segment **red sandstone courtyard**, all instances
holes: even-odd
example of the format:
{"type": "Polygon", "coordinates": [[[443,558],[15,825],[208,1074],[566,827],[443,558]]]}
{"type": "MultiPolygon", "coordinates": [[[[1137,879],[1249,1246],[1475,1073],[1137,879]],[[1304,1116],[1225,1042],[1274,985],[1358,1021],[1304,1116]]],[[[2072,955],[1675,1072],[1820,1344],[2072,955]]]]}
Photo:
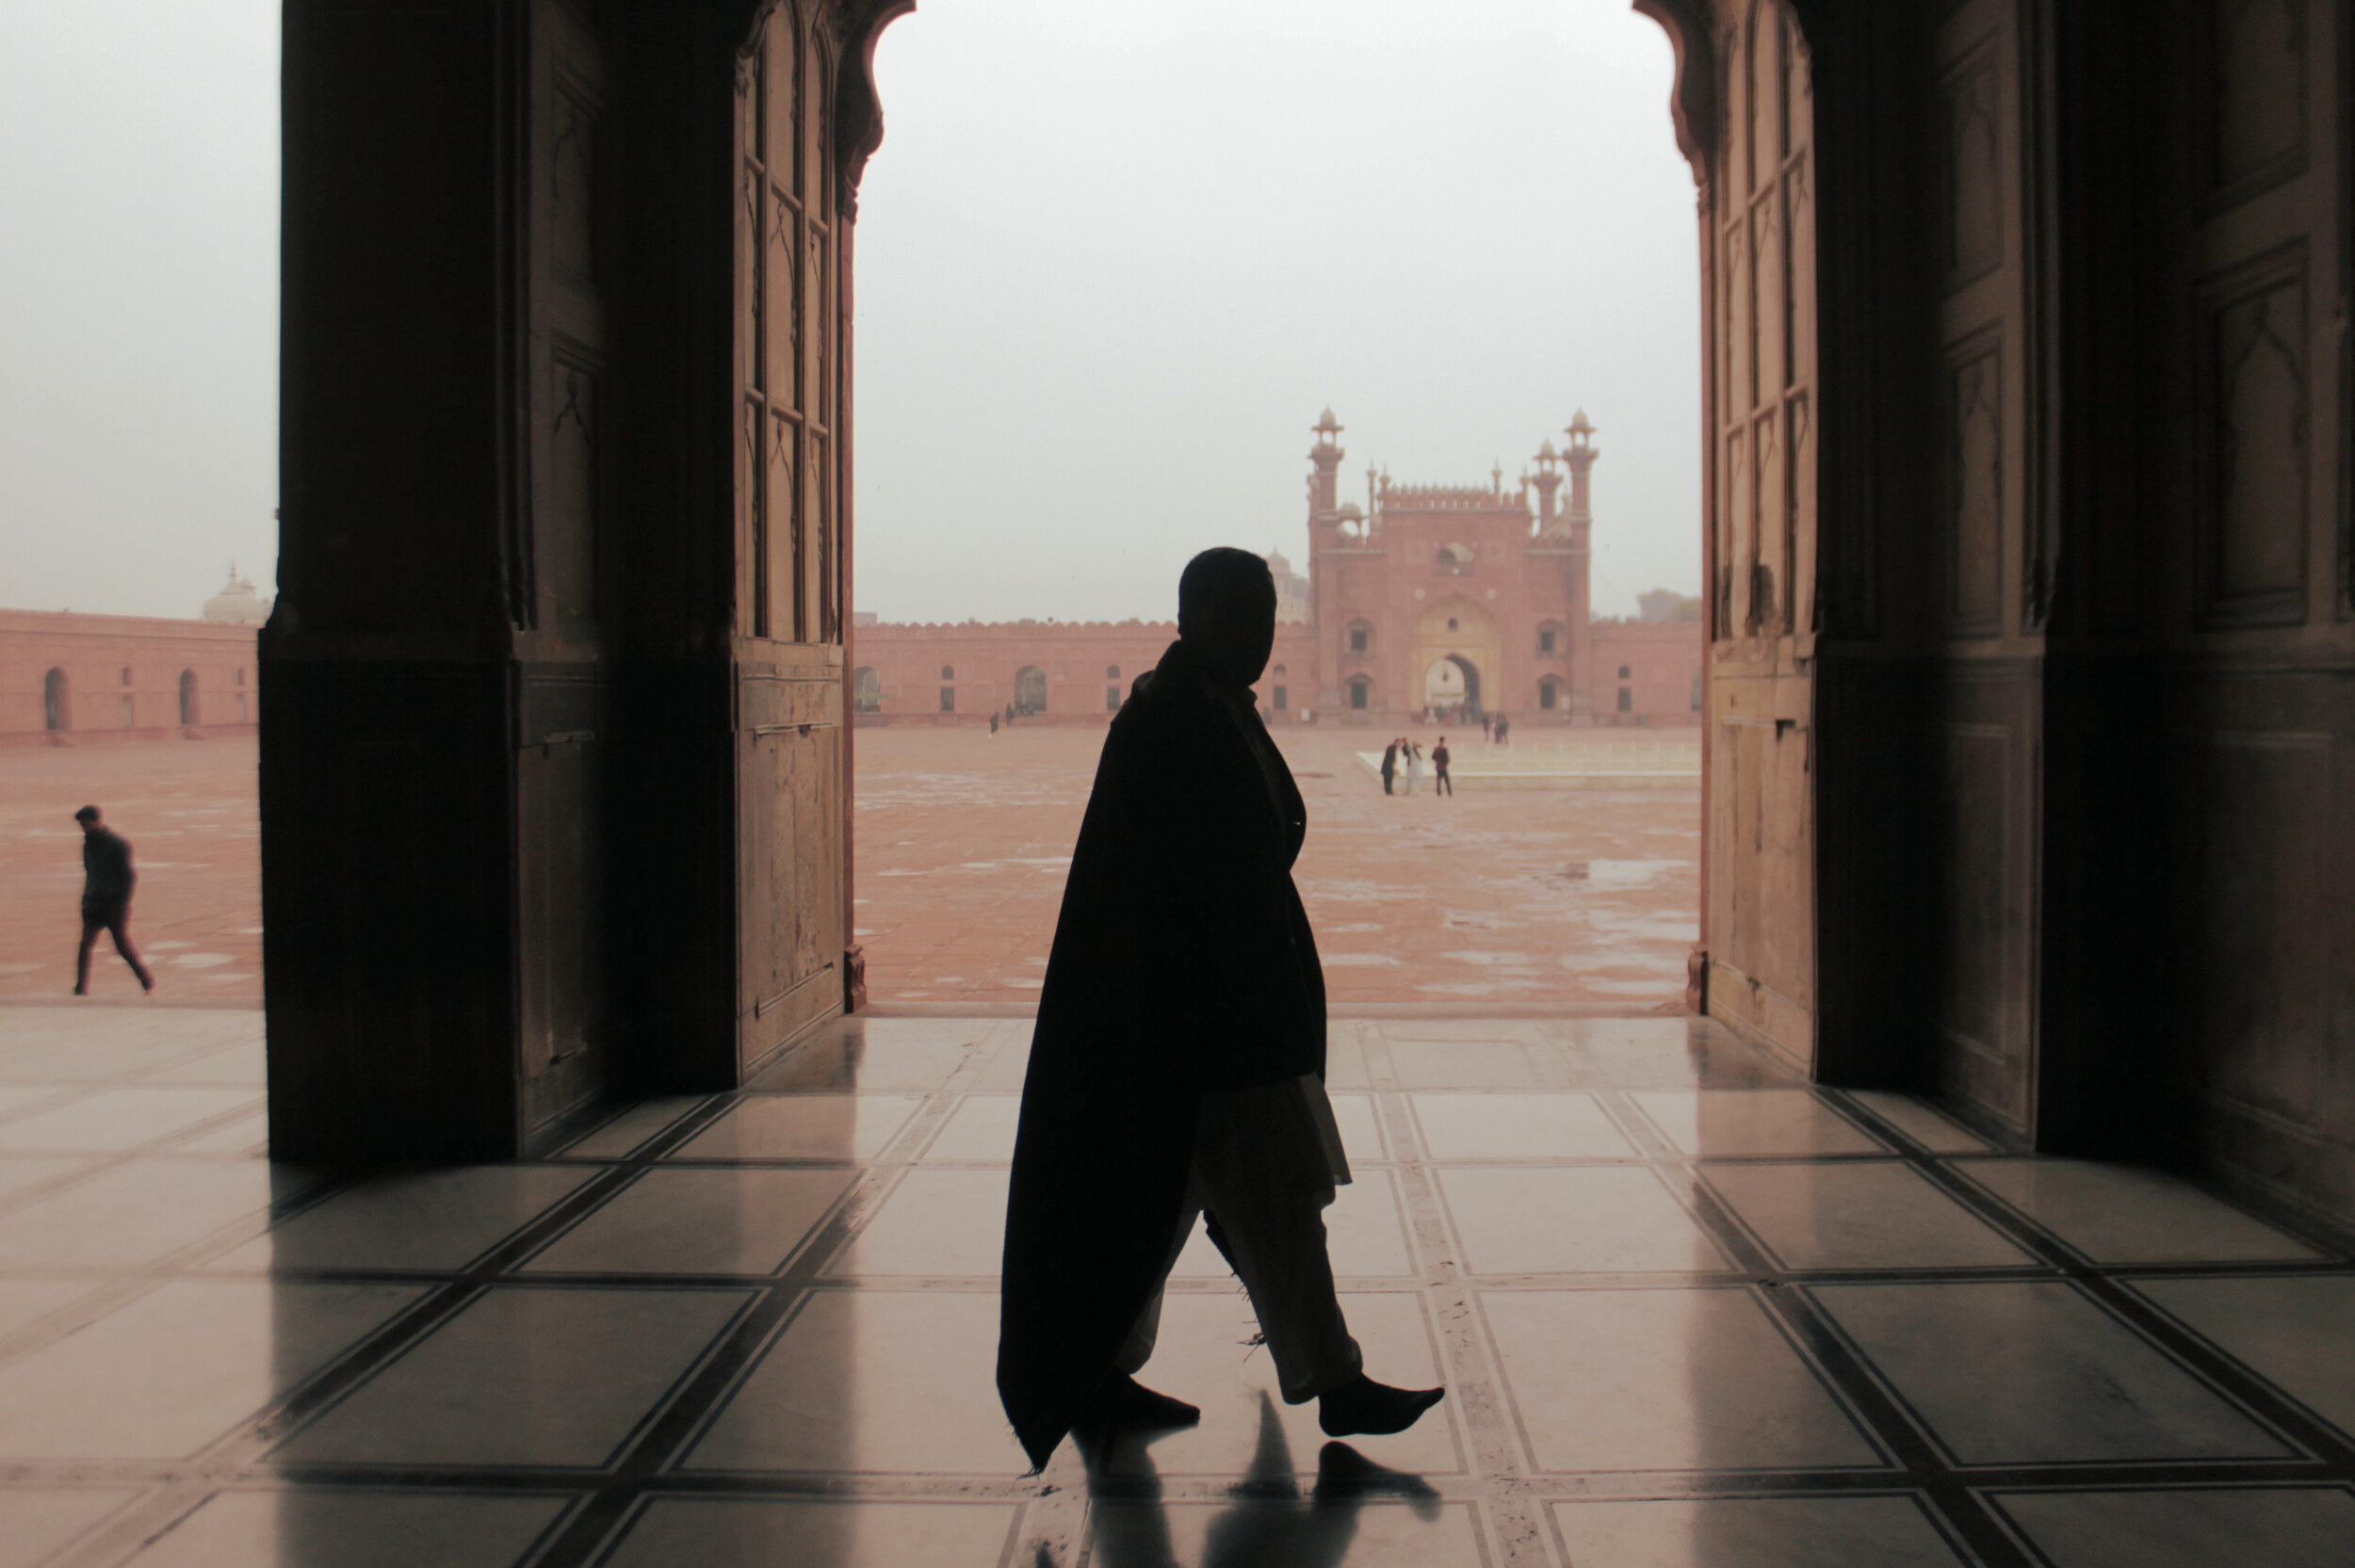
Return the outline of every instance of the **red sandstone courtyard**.
{"type": "MultiPolygon", "coordinates": [[[[1345,1009],[1623,1013],[1678,1005],[1697,908],[1697,791],[1505,790],[1387,798],[1356,758],[1387,732],[1293,728],[1277,732],[1312,813],[1298,880],[1319,934],[1333,1005],[1345,1009]]],[[[1016,724],[993,739],[979,726],[862,729],[857,736],[856,938],[866,952],[870,1001],[879,1011],[1025,1012],[1034,1002],[1103,728],[1016,724]]],[[[252,739],[215,739],[0,749],[0,999],[60,998],[70,991],[81,865],[73,808],[94,800],[136,846],[141,877],[132,928],[160,979],[155,1003],[257,1005],[261,997],[258,828],[252,739]]],[[[91,990],[98,1002],[140,1003],[137,982],[102,942],[91,990]]],[[[1601,732],[1567,741],[1557,730],[1543,744],[1623,749],[1662,740],[1658,733],[1601,732]]],[[[1477,733],[1450,735],[1461,769],[1479,766],[1487,751],[1477,733]]],[[[1516,760],[1538,754],[1516,736],[1516,760]]]]}

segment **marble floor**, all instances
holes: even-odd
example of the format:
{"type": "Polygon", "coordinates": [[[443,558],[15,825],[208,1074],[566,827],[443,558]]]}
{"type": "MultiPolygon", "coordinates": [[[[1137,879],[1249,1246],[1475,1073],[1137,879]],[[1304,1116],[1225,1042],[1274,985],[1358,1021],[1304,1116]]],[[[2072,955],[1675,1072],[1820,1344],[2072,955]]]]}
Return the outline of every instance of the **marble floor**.
{"type": "Polygon", "coordinates": [[[2236,1562],[2344,1568],[2355,1551],[2355,1258],[2155,1173],[2006,1155],[1913,1100],[1812,1089],[1711,1026],[1673,1019],[1336,1023],[1330,1082],[1357,1177],[1330,1216],[1348,1314],[1378,1377],[1446,1382],[1449,1400],[1407,1434],[1338,1445],[1279,1401],[1244,1301],[1200,1239],[1179,1261],[1149,1382],[1203,1404],[1201,1427],[1027,1477],[991,1393],[999,1228],[1027,1023],[885,1019],[831,1026],[739,1093],[637,1106],[537,1161],[342,1182],[265,1159],[257,1014],[235,1011],[0,1008],[0,1568],[804,1564],[817,1568],[1310,1568],[1530,1564],[1648,1568],[1971,1564],[2095,1568],[2236,1562]]]}

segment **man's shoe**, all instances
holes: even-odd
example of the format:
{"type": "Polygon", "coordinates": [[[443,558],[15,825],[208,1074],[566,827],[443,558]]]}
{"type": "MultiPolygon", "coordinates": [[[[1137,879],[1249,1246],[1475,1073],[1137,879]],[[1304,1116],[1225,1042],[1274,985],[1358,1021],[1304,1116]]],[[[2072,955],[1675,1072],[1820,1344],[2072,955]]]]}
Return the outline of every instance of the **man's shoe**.
{"type": "Polygon", "coordinates": [[[78,996],[87,995],[87,987],[83,985],[77,985],[73,990],[73,994],[78,996]]]}
{"type": "Polygon", "coordinates": [[[1405,1431],[1444,1397],[1444,1389],[1411,1390],[1396,1388],[1375,1382],[1360,1373],[1352,1382],[1320,1396],[1320,1426],[1328,1437],[1391,1434],[1405,1431]]]}
{"type": "Polygon", "coordinates": [[[1118,1432],[1169,1431],[1198,1425],[1200,1412],[1195,1406],[1145,1387],[1126,1373],[1115,1373],[1095,1395],[1077,1425],[1078,1429],[1110,1435],[1118,1432]]]}

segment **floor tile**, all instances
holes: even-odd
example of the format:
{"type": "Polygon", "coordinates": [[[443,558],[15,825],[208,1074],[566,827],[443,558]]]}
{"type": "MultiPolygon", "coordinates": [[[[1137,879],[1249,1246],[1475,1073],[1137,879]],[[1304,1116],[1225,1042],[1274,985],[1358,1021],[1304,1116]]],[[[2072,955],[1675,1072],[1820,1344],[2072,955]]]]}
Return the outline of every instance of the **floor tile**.
{"type": "Polygon", "coordinates": [[[258,1091],[265,1087],[267,1075],[267,1052],[261,1042],[256,1041],[210,1052],[145,1075],[139,1080],[142,1085],[203,1085],[249,1088],[258,1091]]]}
{"type": "Polygon", "coordinates": [[[1742,1089],[1792,1084],[1797,1077],[1788,1067],[1709,1019],[1584,1019],[1557,1021],[1545,1026],[1566,1043],[1566,1062],[1571,1081],[1580,1086],[1628,1089],[1742,1089]]]}
{"type": "Polygon", "coordinates": [[[1416,1506],[1396,1501],[1317,1496],[1311,1492],[1291,1498],[1241,1497],[1220,1505],[1189,1502],[1161,1505],[1109,1502],[1098,1504],[1092,1520],[1093,1566],[1101,1568],[1221,1568],[1265,1564],[1297,1568],[1483,1568],[1486,1561],[1471,1510],[1463,1504],[1416,1506]]]}
{"type": "Polygon", "coordinates": [[[2103,1263],[2224,1262],[2312,1258],[2323,1255],[2285,1234],[2171,1176],[2135,1167],[2044,1158],[1957,1161],[1957,1169],[2020,1209],[2087,1257],[2103,1263]]]}
{"type": "Polygon", "coordinates": [[[2355,1277],[2339,1275],[2270,1278],[2184,1278],[2135,1282],[2131,1286],[2355,1439],[2355,1277]]]}
{"type": "Polygon", "coordinates": [[[788,1562],[817,1568],[999,1568],[1018,1510],[1011,1503],[794,1501],[716,1497],[658,1497],[646,1507],[602,1568],[770,1568],[788,1562]]]}
{"type": "Polygon", "coordinates": [[[1957,1459],[1967,1464],[2273,1458],[2290,1451],[2255,1423],[2072,1287],[2057,1281],[1818,1285],[1811,1291],[1957,1459]]]}
{"type": "Polygon", "coordinates": [[[1719,1164],[1701,1167],[1705,1179],[1785,1266],[1794,1269],[1940,1269],[2027,1266],[2037,1261],[1901,1161],[1844,1161],[1841,1162],[1719,1164]]]}
{"type": "Polygon", "coordinates": [[[2266,1568],[2346,1568],[2355,1538],[2355,1496],[2343,1488],[2218,1488],[2174,1490],[1999,1493],[1994,1500],[2032,1539],[2055,1568],[2210,1568],[2221,1564],[2263,1564],[2266,1568]]]}
{"type": "Polygon", "coordinates": [[[277,1457],[300,1463],[492,1464],[588,1466],[602,1464],[674,1385],[751,1297],[741,1290],[497,1287],[472,1302],[284,1445],[277,1457]]]}
{"type": "Polygon", "coordinates": [[[456,1270],[508,1237],[590,1180],[592,1173],[577,1168],[544,1166],[482,1166],[378,1176],[292,1217],[268,1234],[225,1253],[211,1266],[226,1269],[325,1268],[456,1270]]]}
{"type": "Polygon", "coordinates": [[[1373,1095],[1363,1093],[1333,1092],[1328,1097],[1346,1158],[1353,1162],[1382,1162],[1391,1157],[1382,1123],[1381,1112],[1373,1095]]]}
{"type": "Polygon", "coordinates": [[[973,1092],[1018,1094],[1024,1090],[1030,1053],[1029,1024],[1025,1020],[1021,1026],[1024,1031],[1020,1038],[1007,1043],[999,1048],[987,1065],[972,1082],[973,1092]]]}
{"type": "Polygon", "coordinates": [[[452,1492],[290,1488],[280,1490],[236,1490],[217,1494],[131,1560],[133,1568],[509,1568],[522,1560],[567,1511],[570,1499],[547,1495],[463,1494],[452,1492]]]}
{"type": "Polygon", "coordinates": [[[15,1193],[57,1180],[79,1171],[93,1169],[100,1159],[95,1156],[0,1154],[0,1202],[5,1202],[15,1193]]]}
{"type": "Polygon", "coordinates": [[[684,1462],[687,1470],[1019,1475],[1030,1468],[993,1397],[999,1302],[994,1291],[816,1290],[739,1386],[684,1462]]]}
{"type": "MultiPolygon", "coordinates": [[[[1329,1260],[1337,1277],[1395,1277],[1410,1273],[1413,1268],[1392,1175],[1379,1167],[1356,1172],[1355,1182],[1338,1188],[1334,1204],[1324,1211],[1329,1260]]],[[[1178,1278],[1229,1278],[1232,1270],[1209,1238],[1206,1227],[1197,1223],[1171,1273],[1178,1278]]]]}
{"type": "Polygon", "coordinates": [[[1987,1151],[1993,1146],[1916,1097],[1887,1091],[1856,1090],[1847,1091],[1852,1099],[1903,1132],[1930,1152],[1938,1154],[1970,1154],[1987,1151]]]}
{"type": "Polygon", "coordinates": [[[932,1091],[940,1087],[978,1048],[972,1044],[909,1040],[882,1042],[837,1038],[797,1048],[743,1085],[752,1093],[799,1093],[858,1091],[932,1091]]]}
{"type": "Polygon", "coordinates": [[[23,1459],[163,1459],[188,1456],[248,1417],[424,1294],[412,1286],[183,1280],[166,1285],[69,1335],[0,1366],[0,1455],[23,1459]]]}
{"type": "Polygon", "coordinates": [[[1552,1053],[1551,1047],[1502,1041],[1486,1043],[1457,1042],[1393,1042],[1389,1048],[1399,1083],[1410,1089],[1523,1089],[1543,1087],[1560,1081],[1560,1073],[1551,1070],[1543,1059],[1552,1053]]]}
{"type": "Polygon", "coordinates": [[[1358,1042],[1351,1025],[1334,1024],[1328,1026],[1328,1041],[1324,1080],[1329,1090],[1364,1090],[1372,1086],[1363,1048],[1358,1042]]]}
{"type": "MultiPolygon", "coordinates": [[[[1239,1289],[1169,1292],[1154,1352],[1140,1380],[1201,1407],[1200,1425],[1155,1438],[1147,1448],[1124,1450],[1106,1466],[1113,1473],[1221,1477],[1267,1471],[1288,1481],[1318,1474],[1324,1442],[1315,1402],[1285,1405],[1268,1350],[1252,1343],[1259,1329],[1247,1299],[1239,1289]]],[[[1362,1348],[1368,1375],[1395,1386],[1430,1387],[1444,1383],[1423,1304],[1413,1291],[1342,1291],[1340,1300],[1351,1333],[1362,1348]]],[[[1353,1447],[1380,1465],[1415,1474],[1460,1472],[1465,1464],[1453,1401],[1446,1401],[1402,1434],[1350,1439],[1353,1447]]]]}
{"type": "Polygon", "coordinates": [[[1567,1092],[1545,1094],[1419,1094],[1409,1097],[1426,1152],[1435,1159],[1632,1158],[1636,1152],[1591,1094],[1567,1092]]]}
{"type": "Polygon", "coordinates": [[[1538,1468],[1552,1471],[1735,1470],[1875,1466],[1882,1463],[1874,1447],[1748,1291],[1739,1288],[1647,1289],[1484,1291],[1478,1299],[1499,1350],[1509,1398],[1538,1468]]]}
{"type": "Polygon", "coordinates": [[[878,1156],[923,1102],[918,1096],[828,1094],[748,1096],[674,1153],[674,1157],[698,1159],[772,1158],[869,1160],[878,1156]]]}
{"type": "Polygon", "coordinates": [[[46,1152],[127,1150],[184,1130],[199,1123],[256,1103],[257,1091],[249,1089],[135,1087],[99,1091],[45,1110],[33,1111],[0,1124],[0,1149],[46,1152]]]}
{"type": "Polygon", "coordinates": [[[0,1217],[0,1268],[12,1272],[85,1269],[130,1269],[147,1265],[268,1208],[276,1188],[300,1187],[308,1177],[278,1172],[264,1162],[151,1158],[130,1161],[0,1217]]]}
{"type": "Polygon", "coordinates": [[[105,1286],[99,1282],[86,1279],[0,1279],[0,1337],[10,1334],[105,1286]]]}
{"type": "Polygon", "coordinates": [[[175,1155],[196,1155],[201,1154],[266,1157],[268,1144],[268,1123],[267,1108],[259,1108],[192,1137],[177,1140],[170,1145],[169,1152],[175,1155]]]}
{"type": "Polygon", "coordinates": [[[852,1170],[746,1169],[652,1169],[525,1264],[526,1271],[698,1273],[769,1273],[784,1264],[857,1177],[852,1170]]]}
{"type": "Polygon", "coordinates": [[[1630,1095],[1678,1149],[1692,1155],[1721,1157],[1885,1153],[1880,1143],[1803,1089],[1762,1089],[1731,1091],[1637,1091],[1630,1095]]]}
{"type": "Polygon", "coordinates": [[[1446,1167],[1437,1172],[1437,1181],[1462,1248],[1461,1266],[1469,1272],[1486,1275],[1567,1272],[1698,1271],[1730,1268],[1731,1263],[1648,1168],[1591,1166],[1543,1168],[1446,1167]]]}
{"type": "Polygon", "coordinates": [[[827,1275],[997,1275],[1001,1266],[1009,1176],[1008,1170],[951,1169],[914,1169],[895,1188],[850,1243],[824,1269],[827,1275]]]}
{"type": "Polygon", "coordinates": [[[637,1104],[566,1145],[561,1152],[566,1157],[619,1159],[634,1153],[652,1138],[706,1102],[707,1096],[664,1096],[637,1104]]]}
{"type": "Polygon", "coordinates": [[[22,1086],[0,1083],[0,1118],[11,1117],[45,1102],[57,1100],[73,1091],[54,1085],[22,1086]]]}
{"type": "Polygon", "coordinates": [[[946,1160],[1012,1162],[1021,1104],[1018,1095],[975,1094],[963,1097],[922,1156],[925,1160],[946,1160]]]}
{"type": "Polygon", "coordinates": [[[137,1495],[134,1490],[105,1488],[8,1488],[0,1491],[0,1568],[35,1568],[137,1495]]]}
{"type": "Polygon", "coordinates": [[[1702,1499],[1602,1500],[1551,1503],[1549,1510],[1571,1562],[1600,1568],[1931,1568],[1966,1563],[1949,1545],[1923,1504],[1907,1495],[1827,1497],[1722,1497],[1702,1499]]]}

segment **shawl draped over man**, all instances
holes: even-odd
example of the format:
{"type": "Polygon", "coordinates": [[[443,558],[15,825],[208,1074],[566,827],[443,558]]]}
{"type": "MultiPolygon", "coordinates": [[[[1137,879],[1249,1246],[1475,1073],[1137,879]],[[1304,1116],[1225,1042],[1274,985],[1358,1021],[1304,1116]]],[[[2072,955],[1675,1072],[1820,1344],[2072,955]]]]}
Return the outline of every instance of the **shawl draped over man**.
{"type": "Polygon", "coordinates": [[[1003,1261],[998,1382],[1003,1405],[1030,1459],[1041,1468],[1109,1373],[1126,1334],[1161,1284],[1185,1196],[1202,1094],[1286,1080],[1325,1069],[1325,992],[1312,935],[1290,871],[1305,838],[1305,804],[1257,711],[1249,689],[1225,690],[1182,639],[1137,683],[1111,726],[1074,855],[1040,1001],[1014,1158],[1003,1261]]]}

